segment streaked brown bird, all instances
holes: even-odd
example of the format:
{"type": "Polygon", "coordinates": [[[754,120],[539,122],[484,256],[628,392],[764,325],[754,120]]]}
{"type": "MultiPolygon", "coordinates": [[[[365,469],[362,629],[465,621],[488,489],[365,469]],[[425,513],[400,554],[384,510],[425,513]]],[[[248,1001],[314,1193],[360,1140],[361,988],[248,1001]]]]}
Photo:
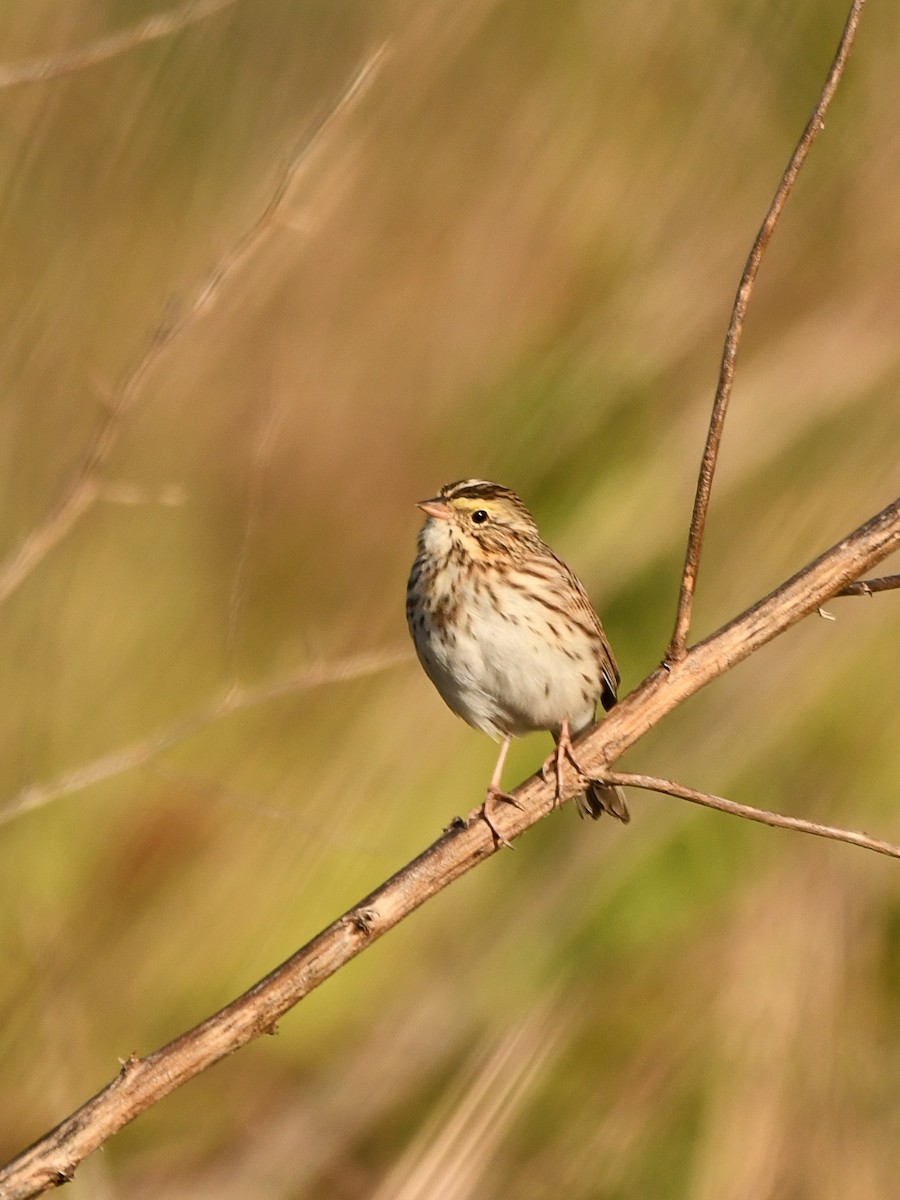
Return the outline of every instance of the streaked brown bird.
{"type": "Polygon", "coordinates": [[[481,812],[497,839],[504,841],[490,818],[493,800],[513,800],[499,785],[511,738],[547,729],[558,744],[555,757],[557,800],[561,799],[566,759],[576,767],[586,790],[577,797],[578,812],[596,819],[605,811],[627,823],[629,814],[621,788],[589,780],[577,765],[571,741],[593,723],[598,700],[607,711],[616,703],[619,674],[609,642],[580,580],[541,538],[532,515],[514,492],[490,481],[468,479],[444,485],[437,497],[418,503],[426,515],[407,589],[407,619],[421,665],[450,709],[470,725],[503,742],[481,812]]]}

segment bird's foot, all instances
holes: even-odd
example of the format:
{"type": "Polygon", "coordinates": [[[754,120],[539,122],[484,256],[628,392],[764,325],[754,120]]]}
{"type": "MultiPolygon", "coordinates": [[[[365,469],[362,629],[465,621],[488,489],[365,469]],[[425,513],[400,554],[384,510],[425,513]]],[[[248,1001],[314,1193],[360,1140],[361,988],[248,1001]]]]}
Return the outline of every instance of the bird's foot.
{"type": "Polygon", "coordinates": [[[557,746],[552,756],[543,764],[540,773],[545,783],[555,783],[555,788],[553,800],[553,808],[559,807],[562,799],[563,782],[559,758],[559,750],[557,746]]]}
{"type": "Polygon", "coordinates": [[[502,791],[499,787],[491,786],[488,790],[483,804],[473,811],[468,818],[470,822],[475,819],[483,819],[487,825],[494,839],[498,844],[514,849],[513,845],[499,830],[492,819],[491,810],[496,801],[510,804],[521,811],[523,807],[513,794],[502,791]]]}
{"type": "Polygon", "coordinates": [[[554,753],[542,769],[541,774],[545,782],[555,781],[554,808],[559,807],[562,801],[565,789],[566,766],[567,762],[575,769],[579,783],[587,783],[591,781],[591,777],[583,768],[575,755],[568,727],[567,719],[562,725],[554,753]]]}

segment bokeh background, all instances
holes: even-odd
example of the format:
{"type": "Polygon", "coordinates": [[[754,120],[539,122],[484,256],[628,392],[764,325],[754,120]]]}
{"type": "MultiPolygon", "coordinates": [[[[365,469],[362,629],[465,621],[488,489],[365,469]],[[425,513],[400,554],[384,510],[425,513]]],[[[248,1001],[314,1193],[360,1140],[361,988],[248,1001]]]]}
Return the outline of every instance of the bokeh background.
{"type": "MultiPolygon", "coordinates": [[[[584,578],[617,651],[626,692],[660,661],[671,631],[687,522],[725,326],[744,257],[827,69],[846,13],[839,0],[585,3],[240,0],[170,35],[45,82],[0,86],[1,548],[7,566],[32,536],[38,553],[5,594],[0,617],[0,1153],[7,1159],[106,1083],[129,1052],[146,1053],[229,1001],[411,857],[481,797],[496,749],[445,710],[408,651],[402,599],[419,520],[413,502],[459,476],[493,477],[522,493],[549,539],[584,578]],[[113,413],[108,453],[79,493],[87,503],[56,540],[39,538],[77,482],[86,451],[113,413]],[[282,204],[258,223],[296,154],[302,154],[282,204]],[[351,106],[339,102],[365,63],[367,84],[351,106]]],[[[628,1198],[873,1200],[895,1194],[900,1162],[900,877],[896,863],[847,847],[751,825],[661,797],[633,794],[631,826],[580,824],[569,805],[424,908],[282,1020],[278,1036],[250,1046],[148,1112],[83,1165],[66,1195],[96,1198],[628,1198]]],[[[845,81],[764,264],[747,327],[713,501],[693,632],[707,634],[896,496],[900,487],[900,219],[900,8],[871,4],[845,81]]],[[[738,799],[899,839],[900,609],[892,595],[833,603],[834,623],[811,618],[671,715],[623,763],[738,799]]],[[[152,3],[37,0],[0,8],[0,54],[7,65],[88,46],[153,14],[152,3]]],[[[523,779],[550,750],[542,735],[516,745],[506,779],[523,779]]]]}

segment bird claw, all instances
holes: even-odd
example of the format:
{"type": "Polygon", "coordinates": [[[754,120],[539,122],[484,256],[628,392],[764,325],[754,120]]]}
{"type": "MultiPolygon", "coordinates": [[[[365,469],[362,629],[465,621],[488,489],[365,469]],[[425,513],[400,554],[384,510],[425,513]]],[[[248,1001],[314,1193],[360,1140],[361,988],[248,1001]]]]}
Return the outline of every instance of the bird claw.
{"type": "Polygon", "coordinates": [[[589,784],[595,781],[591,775],[584,770],[575,755],[568,729],[568,721],[563,723],[554,753],[541,768],[541,775],[545,782],[550,783],[555,777],[554,809],[562,804],[565,787],[565,765],[567,760],[575,770],[579,783],[589,784]]]}
{"type": "Polygon", "coordinates": [[[523,807],[516,797],[495,787],[490,787],[483,803],[469,815],[469,822],[476,819],[482,819],[487,825],[496,843],[514,849],[513,844],[501,832],[493,822],[490,812],[491,802],[497,800],[510,804],[521,811],[523,807]]]}
{"type": "Polygon", "coordinates": [[[555,783],[553,802],[553,809],[559,807],[562,801],[564,780],[563,768],[560,759],[559,747],[556,751],[542,767],[540,773],[543,780],[546,784],[555,783]]]}

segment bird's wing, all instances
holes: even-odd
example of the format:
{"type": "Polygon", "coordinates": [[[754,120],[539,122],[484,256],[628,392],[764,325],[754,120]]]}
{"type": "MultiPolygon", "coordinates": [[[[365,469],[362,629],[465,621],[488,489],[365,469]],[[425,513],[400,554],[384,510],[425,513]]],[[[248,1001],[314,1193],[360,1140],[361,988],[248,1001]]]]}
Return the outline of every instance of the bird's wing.
{"type": "Polygon", "coordinates": [[[581,581],[564,561],[548,549],[561,571],[561,593],[567,596],[574,609],[575,614],[597,635],[599,661],[606,687],[600,698],[603,708],[609,710],[616,702],[620,676],[613,652],[599,617],[596,612],[581,581]]]}

